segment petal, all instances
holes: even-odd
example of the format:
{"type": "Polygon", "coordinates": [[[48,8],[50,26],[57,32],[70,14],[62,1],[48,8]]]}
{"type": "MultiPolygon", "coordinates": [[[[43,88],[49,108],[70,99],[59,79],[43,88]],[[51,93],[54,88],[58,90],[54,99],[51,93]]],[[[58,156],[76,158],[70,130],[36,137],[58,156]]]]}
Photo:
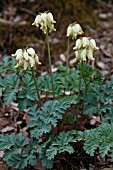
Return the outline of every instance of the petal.
{"type": "Polygon", "coordinates": [[[89,44],[92,49],[95,50],[93,49],[98,49],[100,48],[96,47],[96,43],[94,39],[91,39],[90,42],[90,44],[89,44]]]}
{"type": "Polygon", "coordinates": [[[87,56],[89,60],[94,60],[93,54],[93,50],[91,49],[90,48],[87,52],[87,56]]]}
{"type": "Polygon", "coordinates": [[[82,39],[83,47],[89,46],[89,39],[87,37],[83,37],[82,39]]]}
{"type": "Polygon", "coordinates": [[[27,51],[28,54],[32,56],[36,55],[35,54],[35,50],[32,48],[28,48],[27,51]]]}
{"type": "Polygon", "coordinates": [[[86,61],[86,49],[83,49],[80,54],[80,57],[82,61],[86,61]]]}
{"type": "Polygon", "coordinates": [[[82,47],[82,43],[81,39],[77,39],[76,42],[76,49],[80,49],[82,47]]]}
{"type": "Polygon", "coordinates": [[[72,27],[70,26],[68,26],[67,31],[67,37],[71,35],[72,33],[72,27]]]}

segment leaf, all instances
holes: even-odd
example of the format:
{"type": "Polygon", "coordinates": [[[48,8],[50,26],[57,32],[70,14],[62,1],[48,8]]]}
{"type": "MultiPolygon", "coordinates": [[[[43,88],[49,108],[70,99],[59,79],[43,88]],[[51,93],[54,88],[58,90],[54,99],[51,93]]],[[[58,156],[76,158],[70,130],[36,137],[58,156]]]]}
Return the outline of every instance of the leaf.
{"type": "Polygon", "coordinates": [[[52,147],[48,149],[47,148],[46,156],[47,156],[49,160],[51,160],[57,155],[58,149],[58,148],[54,146],[52,147]]]}
{"type": "Polygon", "coordinates": [[[62,102],[55,100],[53,101],[48,101],[42,106],[40,110],[38,110],[36,105],[30,108],[30,110],[28,114],[29,119],[33,121],[32,122],[28,123],[28,127],[31,128],[30,132],[32,136],[36,138],[36,139],[40,138],[43,134],[49,133],[51,131],[52,125],[56,126],[58,121],[58,119],[62,119],[62,115],[64,114],[66,109],[71,106],[70,105],[69,103],[65,101],[60,101],[62,102]]]}
{"type": "Polygon", "coordinates": [[[15,139],[13,135],[5,135],[1,134],[0,137],[0,150],[8,149],[12,147],[11,146],[15,145],[15,139]]]}
{"type": "Polygon", "coordinates": [[[16,74],[10,74],[6,75],[6,76],[2,81],[2,86],[3,86],[2,90],[6,90],[5,91],[3,95],[4,102],[8,105],[13,101],[11,100],[16,100],[17,96],[16,98],[16,94],[18,91],[19,79],[16,74]]]}
{"type": "Polygon", "coordinates": [[[8,166],[10,166],[17,169],[25,169],[23,168],[27,167],[27,158],[26,157],[22,157],[22,155],[18,154],[11,156],[10,159],[7,160],[8,166]]]}
{"type": "Polygon", "coordinates": [[[4,98],[4,102],[8,105],[10,104],[13,99],[16,100],[16,94],[17,90],[13,89],[15,90],[11,90],[7,91],[3,94],[4,98]]]}
{"type": "Polygon", "coordinates": [[[11,156],[16,154],[20,152],[22,150],[19,148],[16,147],[12,148],[10,150],[6,150],[3,155],[3,158],[6,162],[9,158],[10,159],[11,156]]]}

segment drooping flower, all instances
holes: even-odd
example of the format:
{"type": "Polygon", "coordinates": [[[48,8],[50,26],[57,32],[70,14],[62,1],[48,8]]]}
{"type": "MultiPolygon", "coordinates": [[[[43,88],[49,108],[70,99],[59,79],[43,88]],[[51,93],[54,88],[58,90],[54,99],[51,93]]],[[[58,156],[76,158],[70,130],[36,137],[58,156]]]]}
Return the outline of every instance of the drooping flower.
{"type": "Polygon", "coordinates": [[[77,23],[75,22],[71,24],[70,24],[67,29],[67,37],[71,37],[72,39],[76,39],[77,38],[77,34],[78,35],[84,34],[83,33],[81,26],[77,23]]]}
{"type": "Polygon", "coordinates": [[[34,23],[31,25],[34,25],[38,27],[40,26],[40,29],[44,32],[42,33],[46,34],[48,30],[49,32],[49,33],[53,31],[55,31],[54,24],[55,23],[57,22],[55,21],[54,20],[52,13],[48,12],[43,12],[45,13],[40,13],[40,14],[36,16],[34,23]]]}
{"type": "Polygon", "coordinates": [[[35,50],[32,48],[28,48],[26,49],[18,49],[15,54],[12,54],[12,57],[13,55],[16,59],[17,63],[18,64],[14,67],[18,69],[19,68],[23,66],[24,66],[24,70],[27,70],[29,65],[34,68],[36,68],[36,64],[41,64],[39,61],[39,59],[36,53],[35,54],[35,50]]]}
{"type": "Polygon", "coordinates": [[[29,48],[25,51],[27,51],[27,53],[33,57],[35,56],[35,50],[33,48],[29,48]]]}
{"type": "Polygon", "coordinates": [[[83,37],[82,39],[83,47],[85,47],[89,45],[89,37],[83,37]]]}
{"type": "Polygon", "coordinates": [[[76,46],[74,48],[75,50],[79,50],[82,46],[82,40],[81,39],[77,39],[76,42],[76,46]]]}
{"type": "Polygon", "coordinates": [[[93,55],[94,51],[99,49],[96,45],[96,44],[95,40],[88,37],[82,37],[81,39],[77,39],[75,45],[75,47],[73,48],[75,51],[75,55],[77,60],[80,61],[87,61],[87,59],[90,60],[94,60],[94,59],[93,55]]]}
{"type": "Polygon", "coordinates": [[[98,50],[100,48],[96,47],[96,43],[94,39],[91,39],[89,42],[90,47],[95,50],[98,50]]]}
{"type": "Polygon", "coordinates": [[[21,59],[23,58],[23,53],[22,49],[18,49],[15,54],[12,54],[13,57],[15,57],[17,62],[21,59]]]}

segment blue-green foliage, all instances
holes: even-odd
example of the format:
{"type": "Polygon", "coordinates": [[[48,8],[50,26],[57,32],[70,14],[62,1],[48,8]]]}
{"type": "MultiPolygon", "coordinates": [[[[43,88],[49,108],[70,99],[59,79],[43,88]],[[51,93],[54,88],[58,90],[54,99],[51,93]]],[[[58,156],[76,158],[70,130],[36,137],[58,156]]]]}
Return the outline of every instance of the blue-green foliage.
{"type": "Polygon", "coordinates": [[[32,106],[33,102],[33,101],[38,100],[37,94],[36,92],[36,88],[34,84],[34,82],[31,76],[27,74],[26,73],[22,79],[21,85],[22,89],[19,93],[18,96],[18,106],[20,110],[24,110],[27,106],[32,106]]]}
{"type": "Polygon", "coordinates": [[[69,109],[70,105],[71,104],[66,101],[62,101],[62,102],[55,100],[53,101],[48,101],[40,108],[42,109],[37,109],[37,107],[35,104],[34,106],[30,108],[29,115],[29,119],[32,121],[28,123],[28,127],[32,129],[30,130],[31,136],[36,137],[34,138],[39,139],[42,135],[50,132],[53,124],[53,126],[56,126],[57,125],[58,119],[62,119],[62,115],[64,114],[68,107],[69,109]]]}
{"type": "Polygon", "coordinates": [[[14,58],[9,56],[6,57],[5,56],[0,64],[0,74],[5,73],[13,72],[17,72],[17,71],[14,67],[16,64],[16,62],[14,58]]]}
{"type": "Polygon", "coordinates": [[[113,107],[112,103],[113,99],[113,78],[111,78],[111,79],[107,84],[103,85],[94,86],[91,91],[88,92],[85,99],[85,105],[84,114],[92,114],[97,113],[95,114],[100,114],[104,113],[106,117],[107,118],[111,120],[113,120],[113,114],[112,116],[113,111],[113,107]]]}
{"type": "Polygon", "coordinates": [[[3,157],[4,161],[6,161],[8,165],[14,168],[21,169],[25,168],[28,165],[34,165],[36,162],[36,157],[35,152],[36,154],[36,148],[38,144],[38,141],[34,139],[31,139],[28,144],[27,146],[26,141],[26,139],[21,135],[23,134],[15,135],[5,135],[1,134],[0,137],[0,149],[2,150],[6,149],[5,150],[3,157]]]}
{"type": "Polygon", "coordinates": [[[105,122],[102,122],[101,124],[98,128],[90,130],[86,130],[83,132],[78,132],[78,140],[80,140],[84,141],[84,149],[86,152],[87,153],[91,155],[89,156],[94,156],[95,150],[99,149],[99,154],[100,152],[101,157],[106,157],[104,156],[110,152],[113,160],[113,123],[109,124],[106,120],[105,122]]]}
{"type": "Polygon", "coordinates": [[[74,138],[74,134],[73,136],[71,132],[64,133],[66,132],[61,132],[57,137],[51,136],[49,138],[45,143],[41,145],[39,149],[37,150],[39,155],[39,156],[42,160],[43,165],[46,166],[47,169],[51,169],[53,166],[53,161],[56,155],[67,152],[70,154],[74,152],[74,149],[72,145],[70,144],[76,142],[74,138]]]}
{"type": "Polygon", "coordinates": [[[0,92],[4,92],[3,95],[4,102],[8,105],[13,101],[11,100],[15,100],[17,99],[17,95],[16,95],[18,91],[19,81],[19,79],[17,75],[15,74],[7,74],[5,77],[5,78],[0,77],[0,92]]]}
{"type": "Polygon", "coordinates": [[[101,74],[95,69],[86,63],[79,63],[78,69],[73,68],[68,70],[70,71],[66,75],[66,68],[62,66],[59,66],[58,70],[59,71],[53,74],[55,97],[55,99],[53,99],[51,83],[51,79],[49,75],[41,76],[37,77],[36,80],[41,94],[45,94],[44,104],[39,108],[37,104],[38,100],[36,89],[30,70],[26,73],[21,69],[17,71],[14,67],[16,61],[10,57],[8,57],[3,59],[3,61],[0,65],[0,73],[6,72],[6,75],[1,74],[0,81],[0,93],[2,93],[3,99],[8,106],[13,100],[18,103],[19,110],[23,110],[28,107],[29,107],[28,117],[30,121],[27,126],[30,133],[29,136],[29,140],[25,141],[27,140],[20,134],[16,135],[0,135],[0,150],[4,150],[3,158],[7,163],[11,167],[19,169],[23,169],[29,165],[32,166],[36,163],[37,154],[41,160],[43,165],[48,169],[51,169],[53,166],[54,160],[56,156],[67,152],[70,154],[74,152],[74,146],[73,148],[75,142],[82,141],[84,146],[84,150],[91,156],[94,156],[95,150],[99,150],[100,155],[103,157],[110,152],[113,159],[113,91],[113,78],[107,83],[102,86],[103,78],[101,74]],[[76,108],[78,103],[78,92],[80,75],[82,79],[81,81],[80,96],[80,108],[84,99],[84,107],[83,114],[97,114],[106,116],[106,121],[101,122],[98,128],[89,130],[79,131],[77,133],[76,129],[72,129],[72,131],[65,132],[63,128],[64,132],[60,132],[59,129],[60,124],[58,123],[62,120],[61,124],[65,125],[76,121],[76,109],[74,115],[70,110],[68,115],[66,110],[70,108],[72,104],[76,108]],[[85,99],[84,98],[83,90],[86,90],[85,99]]]}

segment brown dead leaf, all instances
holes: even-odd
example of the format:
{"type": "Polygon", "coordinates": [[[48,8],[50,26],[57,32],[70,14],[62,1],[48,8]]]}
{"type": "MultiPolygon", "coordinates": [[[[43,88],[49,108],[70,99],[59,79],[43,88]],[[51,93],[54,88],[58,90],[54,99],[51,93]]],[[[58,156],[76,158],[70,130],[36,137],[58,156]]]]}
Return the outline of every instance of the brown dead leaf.
{"type": "Polygon", "coordinates": [[[0,131],[3,133],[4,133],[14,130],[14,127],[10,126],[7,126],[0,131]]]}

